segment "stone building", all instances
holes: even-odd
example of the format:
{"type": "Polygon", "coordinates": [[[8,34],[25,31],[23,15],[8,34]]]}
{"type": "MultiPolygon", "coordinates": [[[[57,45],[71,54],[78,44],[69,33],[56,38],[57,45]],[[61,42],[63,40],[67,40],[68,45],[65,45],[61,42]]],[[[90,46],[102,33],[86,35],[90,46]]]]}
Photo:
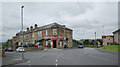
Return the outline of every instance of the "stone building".
{"type": "Polygon", "coordinates": [[[120,29],[117,30],[113,32],[114,38],[114,43],[116,44],[120,44],[120,29]]]}
{"type": "Polygon", "coordinates": [[[37,24],[34,25],[34,29],[32,25],[30,28],[27,28],[27,31],[23,31],[23,36],[21,31],[18,33],[16,35],[12,40],[12,44],[17,45],[22,45],[22,40],[23,38],[23,43],[24,47],[25,45],[29,47],[31,46],[31,44],[39,43],[41,46],[52,48],[61,48],[65,47],[65,45],[69,48],[73,47],[72,46],[72,31],[74,31],[68,28],[64,25],[62,25],[55,23],[51,23],[53,24],[50,24],[39,27],[38,26],[37,24]]]}
{"type": "Polygon", "coordinates": [[[103,45],[113,45],[113,37],[115,36],[111,35],[107,35],[109,36],[102,36],[103,41],[103,45]]]}

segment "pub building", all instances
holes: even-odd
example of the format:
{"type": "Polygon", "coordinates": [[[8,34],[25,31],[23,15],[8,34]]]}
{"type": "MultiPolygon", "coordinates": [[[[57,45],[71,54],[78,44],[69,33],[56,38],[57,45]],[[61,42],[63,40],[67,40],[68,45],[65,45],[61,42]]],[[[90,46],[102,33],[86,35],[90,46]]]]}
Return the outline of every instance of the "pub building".
{"type": "MultiPolygon", "coordinates": [[[[45,48],[62,48],[66,47],[68,48],[72,48],[72,34],[73,30],[68,28],[64,25],[61,25],[57,23],[52,23],[50,24],[38,27],[38,25],[36,24],[34,25],[34,29],[31,25],[30,30],[28,27],[26,32],[25,30],[23,33],[24,38],[23,36],[23,43],[24,47],[25,45],[29,47],[31,45],[29,44],[34,44],[39,43],[39,46],[43,46],[45,48]]],[[[21,45],[21,40],[22,40],[21,36],[22,38],[21,32],[18,32],[15,37],[16,37],[16,39],[15,43],[12,44],[16,45],[21,45]],[[16,43],[18,44],[15,44],[16,43]]]]}

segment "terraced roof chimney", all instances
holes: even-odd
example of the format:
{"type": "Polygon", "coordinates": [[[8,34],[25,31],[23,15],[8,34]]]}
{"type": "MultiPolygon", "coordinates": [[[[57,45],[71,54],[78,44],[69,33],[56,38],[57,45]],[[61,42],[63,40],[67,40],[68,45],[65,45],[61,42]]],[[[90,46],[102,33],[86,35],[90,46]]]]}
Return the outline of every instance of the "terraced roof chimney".
{"type": "Polygon", "coordinates": [[[35,24],[35,29],[37,29],[37,24],[35,24]]]}

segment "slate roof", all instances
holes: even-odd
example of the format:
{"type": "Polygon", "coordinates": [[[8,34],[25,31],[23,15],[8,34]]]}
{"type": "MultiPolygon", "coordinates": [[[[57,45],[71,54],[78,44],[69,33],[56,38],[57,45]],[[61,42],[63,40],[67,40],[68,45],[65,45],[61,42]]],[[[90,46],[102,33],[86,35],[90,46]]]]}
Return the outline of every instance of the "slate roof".
{"type": "Polygon", "coordinates": [[[117,30],[112,33],[115,33],[119,31],[120,31],[120,29],[117,30]]]}
{"type": "MultiPolygon", "coordinates": [[[[57,23],[52,23],[47,25],[46,25],[36,28],[38,29],[29,30],[29,32],[25,31],[22,33],[26,34],[24,33],[29,33],[34,32],[40,30],[51,28],[53,26],[58,26],[59,28],[63,28],[63,25],[61,25],[57,23]]],[[[72,29],[70,29],[66,27],[65,27],[67,30],[71,30],[72,32],[72,29]]],[[[19,33],[20,33],[20,32],[19,31],[19,33]]]]}
{"type": "MultiPolygon", "coordinates": [[[[63,28],[63,25],[61,25],[57,23],[52,23],[47,25],[46,25],[36,28],[38,29],[33,29],[33,31],[29,30],[31,32],[41,30],[51,28],[53,26],[58,26],[59,28],[63,28]]],[[[66,27],[66,29],[71,30],[73,29],[70,29],[66,27]]]]}

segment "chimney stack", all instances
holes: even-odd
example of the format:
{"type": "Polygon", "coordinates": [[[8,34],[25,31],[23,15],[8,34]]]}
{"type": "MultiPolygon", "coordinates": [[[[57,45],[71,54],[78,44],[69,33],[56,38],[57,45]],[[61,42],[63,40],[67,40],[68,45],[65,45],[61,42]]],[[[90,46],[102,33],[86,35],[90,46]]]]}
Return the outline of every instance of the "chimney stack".
{"type": "Polygon", "coordinates": [[[35,29],[37,29],[37,24],[35,24],[35,29]]]}
{"type": "Polygon", "coordinates": [[[29,28],[27,28],[27,33],[29,30],[29,28]]]}
{"type": "Polygon", "coordinates": [[[33,30],[33,26],[31,26],[30,29],[33,30]]]}
{"type": "Polygon", "coordinates": [[[65,28],[65,25],[63,25],[63,28],[65,28]]]}

